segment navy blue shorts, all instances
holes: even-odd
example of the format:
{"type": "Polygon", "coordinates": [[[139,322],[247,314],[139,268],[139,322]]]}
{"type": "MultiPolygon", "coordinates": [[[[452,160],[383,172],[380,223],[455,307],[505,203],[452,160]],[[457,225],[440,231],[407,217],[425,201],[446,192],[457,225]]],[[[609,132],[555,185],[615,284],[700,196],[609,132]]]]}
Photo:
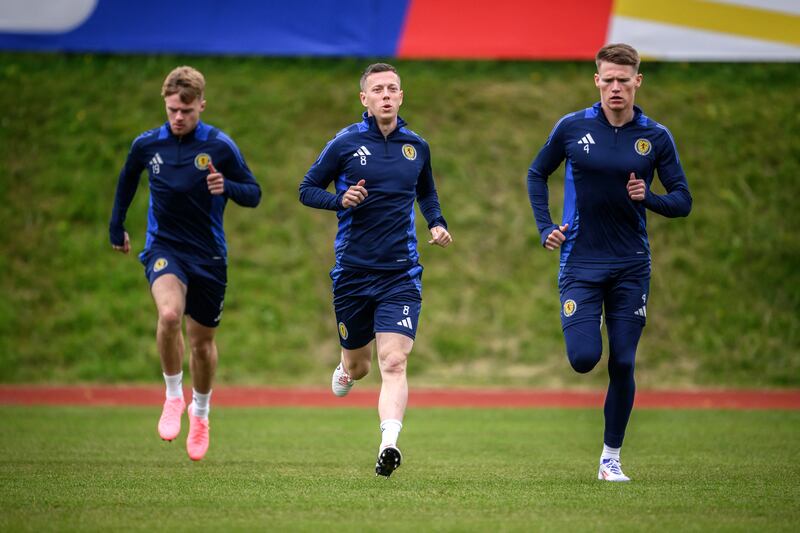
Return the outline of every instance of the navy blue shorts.
{"type": "Polygon", "coordinates": [[[142,252],[139,257],[145,268],[145,275],[151,286],[156,279],[165,274],[174,274],[187,288],[185,314],[189,316],[202,325],[208,327],[217,327],[221,319],[227,280],[227,268],[223,259],[214,264],[202,264],[162,249],[150,249],[142,252]]]}
{"type": "Polygon", "coordinates": [[[421,282],[422,266],[418,266],[406,271],[369,272],[335,269],[330,272],[333,283],[333,300],[341,346],[347,349],[355,349],[363,347],[373,340],[377,332],[387,332],[398,333],[414,339],[421,310],[421,282]]]}
{"type": "Polygon", "coordinates": [[[636,322],[644,326],[646,322],[646,307],[649,290],[650,276],[650,261],[638,261],[622,265],[585,265],[577,266],[568,264],[561,267],[559,274],[559,287],[561,303],[561,312],[562,330],[576,323],[594,321],[600,324],[603,310],[607,319],[626,320],[636,322]]]}

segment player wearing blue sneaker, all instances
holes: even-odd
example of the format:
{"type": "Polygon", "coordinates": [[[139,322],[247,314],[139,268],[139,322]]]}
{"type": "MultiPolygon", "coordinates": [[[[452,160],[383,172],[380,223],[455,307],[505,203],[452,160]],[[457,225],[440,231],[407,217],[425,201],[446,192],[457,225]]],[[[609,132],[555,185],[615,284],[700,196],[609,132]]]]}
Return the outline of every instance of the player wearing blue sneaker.
{"type": "Polygon", "coordinates": [[[223,212],[229,199],[242,206],[255,207],[260,202],[261,191],[236,144],[220,130],[200,121],[200,115],[205,108],[205,79],[195,68],[183,66],[175,69],[165,79],[162,90],[168,121],[161,126],[139,135],[133,142],[125,164],[120,173],[109,230],[112,249],[128,254],[131,249],[130,238],[124,226],[127,211],[135,195],[142,171],[148,169],[150,197],[146,241],[139,258],[144,267],[158,314],[156,338],[166,385],[166,398],[158,428],[161,438],[170,441],[178,436],[185,404],[181,387],[184,349],[182,322],[185,314],[186,331],[191,349],[190,367],[194,394],[188,413],[190,425],[186,449],[192,460],[203,459],[209,444],[208,416],[212,384],[218,360],[215,334],[221,318],[227,279],[227,249],[223,227],[223,212]]]}
{"type": "Polygon", "coordinates": [[[382,383],[378,406],[382,436],[375,473],[388,477],[400,464],[402,459],[397,443],[408,398],[406,367],[416,334],[421,307],[422,267],[418,261],[414,206],[416,199],[431,231],[430,244],[446,247],[452,240],[442,215],[431,169],[430,149],[426,141],[409,129],[398,113],[404,99],[400,79],[395,68],[385,63],[369,65],[361,77],[360,103],[366,108],[361,121],[344,128],[328,143],[299,186],[300,201],[307,206],[337,211],[338,231],[334,245],[336,262],[330,273],[333,283],[333,300],[342,351],[341,360],[332,377],[332,390],[336,396],[346,396],[355,381],[365,377],[370,369],[374,344],[376,348],[382,383]],[[326,190],[331,182],[335,183],[335,194],[326,190]]]}
{"type": "Polygon", "coordinates": [[[597,478],[612,481],[629,481],[620,468],[619,454],[634,401],[634,364],[636,349],[646,320],[650,275],[650,250],[646,227],[646,209],[668,217],[686,217],[691,210],[692,200],[673,138],[667,128],[646,116],[634,103],[635,94],[642,82],[638,51],[626,44],[610,44],[600,49],[596,57],[597,71],[594,77],[601,101],[591,107],[567,115],[557,122],[545,144],[532,163],[527,178],[529,196],[542,244],[548,250],[561,249],[558,283],[561,297],[561,320],[570,365],[579,373],[590,372],[600,360],[602,348],[601,329],[604,312],[610,351],[608,364],[609,384],[604,409],[605,420],[604,445],[597,478]],[[549,210],[547,178],[566,159],[563,222],[559,225],[554,224],[549,210]],[[650,190],[656,172],[667,193],[659,196],[650,190]]]}

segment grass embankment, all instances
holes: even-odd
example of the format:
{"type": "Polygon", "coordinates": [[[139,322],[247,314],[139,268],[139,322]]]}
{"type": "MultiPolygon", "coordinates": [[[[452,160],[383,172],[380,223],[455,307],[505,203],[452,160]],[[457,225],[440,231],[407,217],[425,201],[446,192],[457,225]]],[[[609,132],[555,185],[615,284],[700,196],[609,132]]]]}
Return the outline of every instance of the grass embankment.
{"type": "MultiPolygon", "coordinates": [[[[344,125],[358,120],[357,78],[366,61],[183,57],[126,57],[1,54],[0,59],[0,153],[2,197],[0,204],[0,381],[146,381],[159,379],[154,337],[155,314],[138,261],[111,252],[106,231],[118,173],[133,136],[165,120],[159,90],[164,74],[176,64],[191,63],[206,73],[208,83],[206,121],[225,129],[237,142],[264,188],[263,202],[256,211],[230,206],[225,217],[230,253],[229,287],[219,341],[221,382],[257,383],[324,382],[339,353],[328,278],[336,222],[333,213],[305,209],[297,200],[297,185],[327,140],[344,125]]],[[[800,386],[800,217],[796,208],[800,190],[798,65],[644,64],[645,82],[637,100],[647,114],[667,125],[674,134],[695,200],[692,216],[675,221],[649,216],[654,265],[647,327],[637,360],[640,385],[800,386]]],[[[531,160],[560,116],[597,100],[590,63],[400,62],[406,98],[401,115],[432,145],[434,171],[455,244],[447,250],[422,246],[425,292],[421,327],[410,367],[414,382],[536,385],[603,384],[604,370],[578,381],[565,361],[556,285],[557,257],[540,248],[526,194],[525,175],[531,160]]],[[[148,194],[145,177],[126,222],[136,251],[143,246],[148,194]]],[[[559,217],[563,168],[551,180],[551,205],[559,217]]]]}

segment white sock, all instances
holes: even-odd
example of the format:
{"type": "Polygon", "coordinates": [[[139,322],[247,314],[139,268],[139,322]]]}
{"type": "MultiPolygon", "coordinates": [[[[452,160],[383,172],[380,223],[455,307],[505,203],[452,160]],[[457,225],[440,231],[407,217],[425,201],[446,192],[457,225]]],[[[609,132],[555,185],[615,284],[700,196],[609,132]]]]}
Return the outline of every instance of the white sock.
{"type": "Polygon", "coordinates": [[[402,428],[402,423],[400,420],[392,419],[381,421],[380,427],[382,440],[381,441],[381,449],[382,449],[388,446],[396,446],[399,435],[402,428]]]}
{"type": "Polygon", "coordinates": [[[212,392],[211,390],[206,394],[202,394],[193,389],[193,398],[192,405],[193,415],[200,418],[207,418],[210,410],[210,399],[212,392]]]}
{"type": "Polygon", "coordinates": [[[163,374],[166,385],[166,399],[183,398],[182,381],[183,372],[182,371],[175,375],[171,375],[163,374]]]}
{"type": "Polygon", "coordinates": [[[621,448],[613,448],[608,446],[604,444],[603,451],[601,455],[601,461],[605,459],[609,459],[611,458],[619,460],[620,458],[620,452],[621,448]]]}

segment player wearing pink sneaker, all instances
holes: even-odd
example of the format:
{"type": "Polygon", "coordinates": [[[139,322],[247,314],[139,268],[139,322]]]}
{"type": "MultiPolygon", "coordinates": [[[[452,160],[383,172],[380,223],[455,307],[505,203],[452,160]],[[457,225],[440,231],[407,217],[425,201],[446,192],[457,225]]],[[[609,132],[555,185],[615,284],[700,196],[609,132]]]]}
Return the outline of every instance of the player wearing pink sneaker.
{"type": "Polygon", "coordinates": [[[185,402],[181,396],[177,398],[169,398],[165,400],[163,407],[161,416],[158,425],[158,431],[161,438],[166,441],[171,441],[175,439],[180,432],[181,426],[181,420],[182,414],[186,407],[185,402]]]}
{"type": "Polygon", "coordinates": [[[227,248],[223,227],[223,213],[228,200],[246,207],[256,207],[260,201],[261,190],[235,143],[222,131],[199,120],[205,107],[203,74],[193,68],[182,66],[169,73],[162,88],[168,122],[138,136],[133,142],[125,164],[120,173],[109,230],[112,249],[128,254],[131,249],[130,238],[124,226],[127,211],[134,198],[142,171],[148,169],[150,192],[147,234],[143,252],[139,255],[158,313],[156,339],[167,389],[166,399],[158,426],[160,438],[170,441],[179,436],[184,403],[182,385],[184,349],[183,324],[191,349],[190,364],[194,400],[189,408],[189,432],[186,449],[193,460],[202,459],[208,448],[208,416],[210,395],[218,357],[215,334],[221,319],[227,279],[227,248]]]}
{"type": "Polygon", "coordinates": [[[196,416],[195,413],[203,414],[203,410],[198,409],[194,401],[190,406],[188,411],[189,425],[189,430],[187,438],[186,446],[189,457],[195,461],[201,460],[205,455],[209,446],[209,423],[207,414],[208,408],[205,409],[205,416],[196,416]]]}

